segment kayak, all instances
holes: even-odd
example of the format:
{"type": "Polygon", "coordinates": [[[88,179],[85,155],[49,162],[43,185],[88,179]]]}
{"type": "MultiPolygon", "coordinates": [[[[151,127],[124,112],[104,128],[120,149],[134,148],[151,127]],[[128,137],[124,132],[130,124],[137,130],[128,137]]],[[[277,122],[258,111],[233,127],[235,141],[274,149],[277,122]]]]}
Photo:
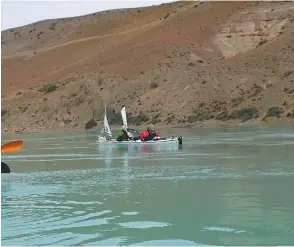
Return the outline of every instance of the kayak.
{"type": "Polygon", "coordinates": [[[118,141],[115,139],[106,139],[105,137],[99,136],[97,142],[100,143],[105,143],[124,144],[139,144],[137,145],[144,144],[173,144],[182,145],[182,138],[181,136],[177,138],[175,137],[167,137],[158,139],[154,139],[149,141],[135,140],[122,141],[118,141]]]}
{"type": "Polygon", "coordinates": [[[11,171],[9,166],[5,163],[1,161],[1,173],[10,173],[11,171]]]}
{"type": "MultiPolygon", "coordinates": [[[[177,137],[171,136],[173,137],[162,137],[158,138],[156,137],[151,140],[147,141],[143,141],[139,139],[138,135],[135,140],[122,141],[118,141],[114,138],[113,137],[111,129],[108,122],[106,109],[105,107],[104,120],[104,127],[101,131],[101,135],[98,138],[97,142],[100,143],[108,143],[124,145],[127,144],[133,144],[140,145],[145,144],[143,145],[150,144],[156,145],[161,144],[176,144],[181,147],[182,145],[182,136],[177,137]]],[[[134,132],[136,136],[140,133],[137,130],[129,128],[128,127],[126,113],[126,109],[124,105],[121,111],[121,112],[123,123],[123,127],[129,132],[134,132]]]]}

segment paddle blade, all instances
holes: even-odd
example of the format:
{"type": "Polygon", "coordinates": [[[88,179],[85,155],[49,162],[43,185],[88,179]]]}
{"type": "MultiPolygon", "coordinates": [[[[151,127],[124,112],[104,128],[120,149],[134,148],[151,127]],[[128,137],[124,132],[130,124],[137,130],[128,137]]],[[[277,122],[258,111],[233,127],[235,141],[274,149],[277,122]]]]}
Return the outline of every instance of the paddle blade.
{"type": "Polygon", "coordinates": [[[22,148],[23,144],[23,141],[21,140],[16,140],[18,141],[13,141],[2,145],[1,148],[1,152],[4,153],[13,152],[17,151],[22,148]]]}

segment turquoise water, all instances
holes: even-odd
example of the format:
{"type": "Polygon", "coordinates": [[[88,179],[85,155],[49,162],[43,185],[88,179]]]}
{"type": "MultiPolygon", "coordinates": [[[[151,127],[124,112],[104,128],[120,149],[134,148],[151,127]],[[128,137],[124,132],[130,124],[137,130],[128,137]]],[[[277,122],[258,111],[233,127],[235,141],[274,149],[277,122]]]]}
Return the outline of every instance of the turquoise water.
{"type": "Polygon", "coordinates": [[[6,162],[12,170],[12,174],[2,174],[2,245],[169,245],[294,245],[294,199],[292,191],[294,184],[294,126],[244,126],[242,127],[179,129],[158,130],[163,135],[183,136],[183,146],[181,150],[176,145],[132,146],[116,146],[96,144],[96,132],[53,134],[30,134],[18,136],[2,136],[2,142],[18,139],[24,139],[23,149],[16,153],[2,156],[2,160],[6,162]]]}

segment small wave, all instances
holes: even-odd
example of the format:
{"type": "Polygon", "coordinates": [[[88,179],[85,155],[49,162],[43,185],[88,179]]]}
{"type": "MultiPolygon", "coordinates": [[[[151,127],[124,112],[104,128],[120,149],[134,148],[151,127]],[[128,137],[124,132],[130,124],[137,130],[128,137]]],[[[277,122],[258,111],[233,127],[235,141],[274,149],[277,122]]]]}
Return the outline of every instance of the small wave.
{"type": "Polygon", "coordinates": [[[118,246],[123,244],[127,239],[126,237],[112,237],[114,238],[109,238],[97,241],[88,241],[80,244],[86,245],[91,244],[93,246],[118,246]]]}
{"type": "MultiPolygon", "coordinates": [[[[103,236],[99,233],[91,234],[75,234],[71,232],[65,232],[65,233],[46,235],[48,236],[42,236],[42,243],[46,243],[41,245],[57,245],[57,244],[65,246],[68,245],[82,245],[80,244],[84,242],[93,239],[95,239],[103,236]]],[[[36,239],[35,240],[32,244],[37,244],[39,243],[39,239],[40,238],[36,239]]]]}
{"type": "MultiPolygon", "coordinates": [[[[192,241],[179,239],[170,239],[166,240],[152,240],[148,241],[138,242],[134,244],[128,245],[131,246],[201,246],[204,244],[200,244],[192,241]]],[[[207,244],[206,246],[208,246],[207,244]]]]}
{"type": "Polygon", "coordinates": [[[116,223],[122,227],[127,228],[133,228],[144,229],[149,228],[162,227],[166,227],[171,225],[171,224],[163,222],[159,222],[145,221],[135,221],[131,222],[118,223],[116,223]]]}
{"type": "Polygon", "coordinates": [[[68,200],[60,201],[46,200],[41,201],[44,203],[53,204],[58,204],[56,205],[65,204],[67,205],[68,204],[85,205],[90,205],[97,204],[102,205],[103,203],[99,201],[74,201],[68,200]]]}
{"type": "Polygon", "coordinates": [[[126,216],[130,216],[137,215],[140,213],[138,212],[122,212],[121,214],[126,216]]]}
{"type": "Polygon", "coordinates": [[[104,204],[98,201],[94,201],[96,202],[92,201],[83,201],[85,202],[78,201],[80,202],[76,201],[64,201],[64,203],[75,204],[88,205],[97,204],[101,205],[104,204]]]}
{"type": "Polygon", "coordinates": [[[259,173],[259,175],[264,176],[293,176],[294,174],[294,172],[282,172],[274,171],[272,172],[263,172],[259,173]]]}
{"type": "Polygon", "coordinates": [[[211,226],[213,227],[206,227],[202,229],[202,231],[206,230],[213,231],[230,232],[239,233],[243,233],[246,231],[238,230],[233,228],[223,227],[215,226],[211,226]]]}
{"type": "MultiPolygon", "coordinates": [[[[29,206],[30,210],[37,209],[45,209],[43,210],[48,209],[71,209],[74,207],[64,206],[53,206],[45,205],[47,206],[42,205],[38,206],[39,205],[31,205],[29,206]]],[[[12,205],[11,204],[7,205],[11,209],[15,208],[17,209],[22,208],[26,209],[29,207],[26,205],[12,205]]]]}

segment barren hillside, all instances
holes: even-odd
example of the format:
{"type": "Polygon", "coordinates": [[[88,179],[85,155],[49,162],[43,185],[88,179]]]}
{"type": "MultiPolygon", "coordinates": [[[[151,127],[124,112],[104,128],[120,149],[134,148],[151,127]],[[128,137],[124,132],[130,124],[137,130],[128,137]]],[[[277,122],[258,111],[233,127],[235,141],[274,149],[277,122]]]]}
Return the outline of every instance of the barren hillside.
{"type": "Polygon", "coordinates": [[[2,32],[2,132],[24,132],[45,130],[84,129],[87,122],[92,119],[93,126],[100,129],[105,106],[107,107],[110,124],[117,125],[122,124],[119,112],[122,105],[126,105],[130,124],[137,125],[153,122],[159,125],[185,126],[198,124],[204,121],[212,122],[231,123],[249,121],[258,121],[276,119],[294,122],[294,2],[239,2],[179,2],[143,8],[107,11],[79,17],[44,21],[2,32]]]}

